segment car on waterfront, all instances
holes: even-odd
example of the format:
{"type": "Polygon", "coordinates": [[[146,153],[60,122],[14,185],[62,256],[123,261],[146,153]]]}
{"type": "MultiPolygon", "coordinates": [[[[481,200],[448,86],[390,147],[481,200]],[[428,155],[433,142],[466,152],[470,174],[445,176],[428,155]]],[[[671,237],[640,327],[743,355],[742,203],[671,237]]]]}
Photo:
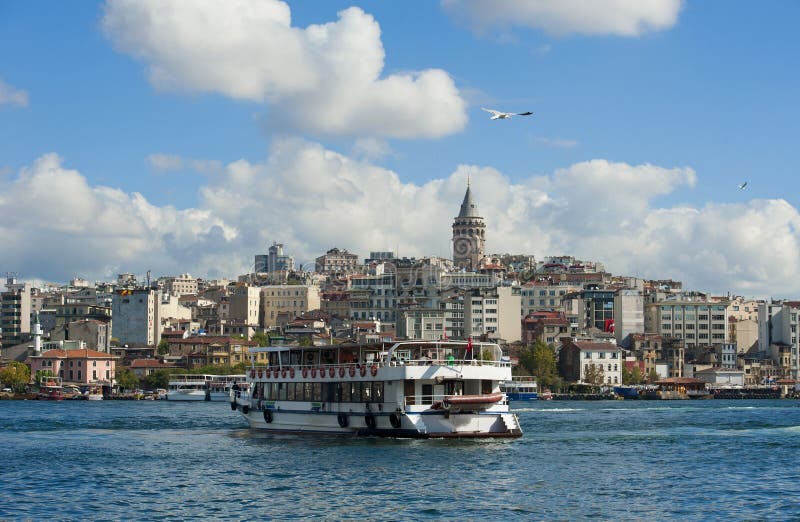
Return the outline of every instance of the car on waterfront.
{"type": "Polygon", "coordinates": [[[2,392],[7,393],[11,393],[12,391],[12,389],[8,387],[6,387],[2,389],[2,392]]]}

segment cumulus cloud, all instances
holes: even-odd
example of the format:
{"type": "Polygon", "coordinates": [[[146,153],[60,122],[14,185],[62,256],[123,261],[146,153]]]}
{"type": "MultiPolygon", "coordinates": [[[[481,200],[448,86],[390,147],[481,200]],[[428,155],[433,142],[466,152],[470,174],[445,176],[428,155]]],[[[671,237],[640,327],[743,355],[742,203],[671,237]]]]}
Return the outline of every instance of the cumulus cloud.
{"type": "Polygon", "coordinates": [[[26,107],[28,106],[28,95],[26,91],[18,89],[0,80],[0,105],[6,104],[15,105],[26,107]]]}
{"type": "Polygon", "coordinates": [[[108,0],[101,23],[105,33],[119,50],[137,58],[147,65],[150,82],[158,89],[170,91],[215,92],[235,99],[269,103],[269,118],[274,127],[330,135],[371,135],[399,138],[439,137],[462,130],[467,123],[466,105],[452,79],[444,70],[434,69],[383,75],[385,51],[382,45],[380,27],[373,17],[355,6],[341,11],[336,21],[301,28],[292,26],[290,8],[280,0],[199,0],[188,2],[177,0],[108,0]]]}
{"type": "Polygon", "coordinates": [[[235,161],[200,188],[197,208],[182,210],[152,205],[142,196],[106,187],[91,187],[79,172],[65,168],[56,155],[47,155],[0,184],[0,238],[7,267],[28,278],[66,280],[78,273],[95,279],[119,270],[141,273],[151,268],[155,274],[191,273],[200,276],[231,277],[249,270],[254,254],[263,253],[273,241],[280,241],[299,263],[308,263],[334,245],[364,256],[375,250],[393,250],[403,256],[450,255],[451,224],[462,200],[469,177],[478,209],[487,222],[487,251],[494,253],[530,253],[539,258],[563,253],[604,263],[615,274],[682,280],[687,288],[716,292],[732,291],[753,296],[797,297],[800,291],[797,269],[800,264],[800,213],[783,199],[759,200],[733,204],[709,204],[702,207],[658,205],[663,196],[695,185],[698,175],[690,168],[627,164],[599,159],[578,163],[546,175],[533,175],[515,184],[495,168],[461,164],[449,175],[420,184],[403,181],[398,174],[364,160],[356,160],[302,139],[281,139],[274,143],[264,162],[235,161]]]}
{"type": "Polygon", "coordinates": [[[15,179],[2,180],[0,191],[0,242],[3,246],[3,262],[7,267],[47,279],[65,281],[78,274],[92,274],[97,277],[134,267],[143,269],[168,270],[186,262],[185,251],[205,246],[205,254],[199,258],[201,264],[219,263],[221,269],[232,269],[218,248],[220,237],[229,242],[237,238],[237,231],[202,209],[177,210],[171,206],[159,207],[150,204],[140,193],[129,194],[114,188],[98,186],[93,188],[80,173],[63,167],[61,158],[54,154],[47,154],[37,159],[32,165],[21,170],[15,179]]]}
{"type": "Polygon", "coordinates": [[[683,0],[472,0],[442,0],[443,9],[455,19],[469,26],[479,34],[495,28],[524,27],[543,30],[552,35],[565,35],[573,33],[589,35],[611,35],[631,37],[671,28],[677,21],[683,0]]]}

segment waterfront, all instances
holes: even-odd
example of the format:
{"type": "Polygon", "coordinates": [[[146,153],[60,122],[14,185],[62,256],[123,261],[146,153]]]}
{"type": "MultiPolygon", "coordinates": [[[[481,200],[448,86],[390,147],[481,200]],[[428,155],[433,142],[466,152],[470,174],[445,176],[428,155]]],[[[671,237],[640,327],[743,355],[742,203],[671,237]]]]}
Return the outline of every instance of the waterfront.
{"type": "Polygon", "coordinates": [[[223,403],[173,403],[165,401],[66,401],[62,402],[0,401],[0,427],[4,434],[0,454],[0,519],[208,519],[305,518],[416,519],[421,518],[474,519],[480,518],[661,520],[788,519],[800,517],[800,471],[792,464],[800,446],[800,402],[788,400],[719,401],[646,401],[538,402],[515,407],[526,435],[516,440],[399,440],[366,438],[273,436],[249,431],[241,417],[223,403]]]}

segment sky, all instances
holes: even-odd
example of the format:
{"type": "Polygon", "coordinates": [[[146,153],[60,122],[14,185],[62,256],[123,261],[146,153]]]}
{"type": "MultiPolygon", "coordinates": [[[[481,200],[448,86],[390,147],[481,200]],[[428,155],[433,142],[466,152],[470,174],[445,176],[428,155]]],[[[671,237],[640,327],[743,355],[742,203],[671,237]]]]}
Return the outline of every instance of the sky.
{"type": "Polygon", "coordinates": [[[72,279],[111,280],[119,273],[232,277],[252,270],[253,259],[276,240],[304,268],[331,247],[345,248],[365,258],[372,251],[392,251],[406,257],[451,256],[451,228],[468,182],[487,225],[486,250],[496,254],[569,255],[601,262],[614,274],[682,281],[687,289],[752,297],[800,297],[800,192],[794,190],[796,143],[800,132],[798,2],[723,0],[442,0],[435,2],[225,0],[118,0],[74,2],[7,0],[0,4],[0,272],[16,272],[21,279],[60,282],[72,279]],[[492,121],[482,107],[534,115],[492,121]]]}

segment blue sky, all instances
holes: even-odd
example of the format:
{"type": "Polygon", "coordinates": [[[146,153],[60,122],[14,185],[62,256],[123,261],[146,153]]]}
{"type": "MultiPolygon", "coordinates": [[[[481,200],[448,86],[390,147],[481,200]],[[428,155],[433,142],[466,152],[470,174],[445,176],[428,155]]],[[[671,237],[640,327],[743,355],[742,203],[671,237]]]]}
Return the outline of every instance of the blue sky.
{"type": "Polygon", "coordinates": [[[496,253],[570,254],[603,262],[613,273],[679,279],[695,289],[759,296],[800,294],[797,196],[792,158],[800,124],[796,25],[800,9],[796,2],[597,0],[594,14],[564,1],[445,0],[408,5],[397,2],[41,2],[5,1],[0,6],[0,268],[25,278],[61,281],[77,276],[103,280],[119,271],[235,276],[275,239],[304,263],[335,245],[365,256],[371,250],[397,250],[405,256],[449,255],[450,226],[469,175],[488,226],[487,249],[496,253]],[[480,107],[535,112],[532,117],[491,122],[480,107]]]}

